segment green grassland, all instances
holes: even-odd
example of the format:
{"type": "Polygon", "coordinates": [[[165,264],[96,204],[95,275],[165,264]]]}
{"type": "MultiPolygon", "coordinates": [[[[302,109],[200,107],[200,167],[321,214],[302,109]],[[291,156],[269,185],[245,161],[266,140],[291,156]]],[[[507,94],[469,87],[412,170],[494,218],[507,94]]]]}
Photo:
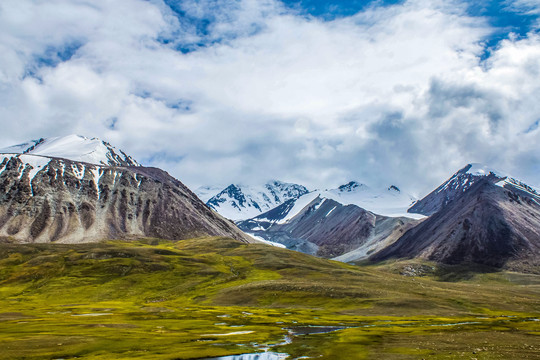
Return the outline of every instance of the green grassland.
{"type": "Polygon", "coordinates": [[[438,267],[433,264],[415,261],[356,266],[326,260],[283,249],[253,244],[248,245],[224,238],[201,238],[177,242],[148,239],[133,242],[111,241],[95,244],[64,245],[58,244],[0,244],[0,359],[190,359],[255,352],[269,346],[274,351],[288,353],[291,359],[304,356],[320,359],[540,359],[540,276],[464,267],[438,267]],[[345,329],[328,333],[292,336],[292,341],[283,342],[290,330],[303,326],[341,326],[345,329]]]}

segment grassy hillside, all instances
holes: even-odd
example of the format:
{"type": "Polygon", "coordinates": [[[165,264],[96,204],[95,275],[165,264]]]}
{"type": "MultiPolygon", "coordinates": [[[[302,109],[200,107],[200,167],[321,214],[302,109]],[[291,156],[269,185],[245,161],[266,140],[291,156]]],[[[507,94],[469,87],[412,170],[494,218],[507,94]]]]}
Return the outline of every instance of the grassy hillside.
{"type": "Polygon", "coordinates": [[[536,359],[540,356],[540,276],[503,272],[492,272],[488,267],[473,273],[462,268],[442,269],[426,263],[390,263],[380,266],[354,266],[313,257],[297,252],[261,245],[249,245],[222,238],[205,238],[176,242],[147,239],[134,242],[111,241],[97,244],[66,245],[56,244],[0,244],[0,359],[21,359],[83,358],[92,359],[187,359],[255,352],[268,345],[276,345],[273,350],[290,354],[292,358],[303,356],[331,359],[536,359]],[[292,342],[284,343],[284,338],[304,326],[339,326],[348,328],[326,334],[292,336],[292,342]]]}

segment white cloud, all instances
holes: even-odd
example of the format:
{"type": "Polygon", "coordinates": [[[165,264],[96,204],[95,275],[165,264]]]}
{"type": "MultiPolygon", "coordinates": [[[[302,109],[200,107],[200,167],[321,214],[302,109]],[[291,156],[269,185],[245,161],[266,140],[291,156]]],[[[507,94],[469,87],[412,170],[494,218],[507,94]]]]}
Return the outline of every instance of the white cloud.
{"type": "Polygon", "coordinates": [[[0,50],[5,56],[0,57],[0,111],[3,129],[0,140],[5,145],[29,138],[74,132],[104,138],[140,158],[162,167],[190,185],[263,181],[272,178],[302,182],[312,186],[332,186],[351,179],[391,182],[423,192],[469,161],[481,161],[540,183],[540,178],[531,170],[538,161],[537,129],[530,128],[540,118],[539,91],[540,40],[534,35],[502,42],[485,64],[481,64],[482,42],[492,29],[480,18],[467,17],[458,2],[408,1],[401,5],[369,9],[354,16],[328,21],[300,15],[272,0],[212,1],[186,1],[177,3],[190,19],[175,16],[175,12],[159,1],[124,0],[88,2],[60,0],[41,2],[14,0],[0,4],[0,50]],[[175,50],[178,45],[205,43],[187,55],[175,50]],[[75,43],[77,49],[71,58],[61,62],[63,47],[75,43]],[[54,66],[36,67],[36,59],[47,57],[54,66]],[[196,25],[202,19],[210,19],[204,35],[196,25]]]}

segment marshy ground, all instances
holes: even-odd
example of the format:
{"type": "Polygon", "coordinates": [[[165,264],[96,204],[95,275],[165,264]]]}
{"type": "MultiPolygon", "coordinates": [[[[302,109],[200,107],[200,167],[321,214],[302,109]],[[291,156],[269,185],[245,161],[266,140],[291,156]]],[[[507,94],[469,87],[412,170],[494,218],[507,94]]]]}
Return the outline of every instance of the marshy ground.
{"type": "Polygon", "coordinates": [[[58,244],[0,244],[0,359],[190,359],[259,352],[266,350],[289,354],[291,359],[303,356],[320,359],[540,359],[540,276],[499,271],[484,268],[471,271],[463,267],[441,268],[429,263],[409,262],[390,263],[374,266],[355,266],[317,258],[288,250],[259,245],[248,245],[222,238],[206,238],[175,242],[147,239],[134,242],[112,241],[95,244],[66,245],[58,244]],[[326,328],[320,333],[308,330],[326,328]]]}

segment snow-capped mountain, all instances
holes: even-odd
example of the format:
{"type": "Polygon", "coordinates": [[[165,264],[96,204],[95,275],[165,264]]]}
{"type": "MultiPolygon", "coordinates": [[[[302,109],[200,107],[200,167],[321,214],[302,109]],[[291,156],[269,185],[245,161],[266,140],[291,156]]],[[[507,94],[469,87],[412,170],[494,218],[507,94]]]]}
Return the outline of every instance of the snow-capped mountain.
{"type": "Polygon", "coordinates": [[[114,147],[108,143],[97,138],[89,138],[74,134],[61,137],[41,138],[37,140],[33,140],[20,144],[0,149],[0,153],[5,154],[25,154],[67,159],[69,160],[89,163],[97,165],[120,166],[141,166],[133,158],[122,151],[114,147]]]}
{"type": "MultiPolygon", "coordinates": [[[[375,217],[421,219],[426,216],[419,214],[410,214],[406,211],[414,201],[414,197],[403,192],[395,185],[378,188],[373,188],[355,181],[351,181],[334,189],[330,189],[322,191],[311,191],[297,198],[290,199],[268,211],[243,221],[238,221],[239,227],[246,232],[262,237],[268,240],[280,242],[278,240],[272,240],[272,236],[265,236],[261,232],[277,230],[277,226],[281,226],[293,222],[306,213],[306,209],[311,208],[310,213],[317,209],[320,204],[332,202],[336,204],[336,208],[352,205],[370,213],[375,217]]],[[[323,217],[327,217],[333,212],[331,211],[323,217]]]]}
{"type": "Polygon", "coordinates": [[[433,191],[422,199],[416,202],[408,211],[412,213],[422,214],[428,216],[434,214],[470,188],[480,180],[485,179],[499,186],[525,192],[534,196],[539,196],[538,190],[500,171],[492,169],[482,164],[472,163],[474,164],[468,164],[453,175],[446,181],[433,191]]]}
{"type": "MultiPolygon", "coordinates": [[[[226,218],[236,221],[254,217],[275,207],[291,199],[296,199],[309,192],[304,186],[274,180],[260,187],[246,186],[232,184],[211,198],[205,203],[210,207],[226,218]]],[[[197,193],[201,199],[207,196],[204,191],[197,193]]]]}
{"type": "Polygon", "coordinates": [[[205,236],[225,236],[248,242],[254,241],[229,221],[212,211],[179,181],[160,169],[140,166],[129,156],[100,140],[74,136],[51,138],[10,147],[1,151],[8,152],[0,155],[0,241],[33,242],[57,242],[72,243],[100,241],[106,239],[153,237],[176,240],[205,236]]]}
{"type": "Polygon", "coordinates": [[[296,199],[291,199],[276,207],[253,218],[237,222],[238,226],[247,233],[271,241],[285,244],[288,248],[325,257],[344,256],[343,261],[351,261],[367,257],[373,251],[378,250],[394,241],[417,222],[415,220],[425,216],[408,214],[406,211],[415,198],[403,192],[395,185],[377,188],[370,187],[355,180],[334,189],[310,192],[296,199]],[[349,257],[344,255],[354,251],[349,257]]]}

